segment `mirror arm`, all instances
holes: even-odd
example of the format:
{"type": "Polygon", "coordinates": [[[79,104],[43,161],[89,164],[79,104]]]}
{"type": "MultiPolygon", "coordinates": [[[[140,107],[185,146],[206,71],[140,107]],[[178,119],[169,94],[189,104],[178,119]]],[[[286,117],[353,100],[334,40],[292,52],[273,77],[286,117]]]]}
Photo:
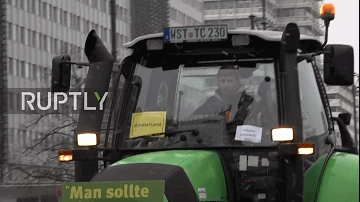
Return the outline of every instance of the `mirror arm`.
{"type": "MultiPolygon", "coordinates": [[[[64,61],[59,64],[68,64],[73,65],[71,64],[77,65],[77,68],[82,68],[84,66],[90,66],[90,63],[82,62],[74,62],[68,61],[64,61]]],[[[114,63],[114,66],[120,66],[120,64],[118,63],[114,63]]]]}
{"type": "Polygon", "coordinates": [[[332,117],[332,119],[336,121],[338,124],[340,131],[341,135],[341,139],[343,147],[344,147],[348,148],[351,152],[357,154],[357,150],[350,134],[346,127],[346,125],[340,118],[336,117],[332,117]]]}
{"type": "Polygon", "coordinates": [[[82,68],[82,66],[90,66],[90,64],[89,63],[79,62],[64,61],[59,64],[71,64],[69,65],[73,64],[77,65],[77,68],[82,68]]]}
{"type": "Polygon", "coordinates": [[[331,52],[329,51],[320,50],[312,53],[300,54],[297,55],[298,61],[300,60],[300,61],[304,59],[307,59],[308,60],[315,56],[317,56],[323,54],[331,54],[331,52]]]}

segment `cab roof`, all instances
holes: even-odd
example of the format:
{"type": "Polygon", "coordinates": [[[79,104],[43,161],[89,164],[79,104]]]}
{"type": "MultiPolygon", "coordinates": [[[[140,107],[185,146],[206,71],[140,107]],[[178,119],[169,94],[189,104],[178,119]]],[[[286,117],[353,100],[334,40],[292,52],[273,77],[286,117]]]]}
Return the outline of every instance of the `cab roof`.
{"type": "MultiPolygon", "coordinates": [[[[236,29],[235,29],[231,30],[228,30],[228,34],[230,35],[245,34],[256,36],[266,41],[276,42],[280,42],[282,37],[283,32],[279,31],[259,30],[236,29]]],[[[132,48],[138,43],[145,40],[152,39],[159,39],[163,38],[163,33],[156,33],[154,34],[150,34],[138,37],[133,40],[129,42],[124,44],[124,47],[128,48],[132,48]]],[[[319,41],[315,38],[310,36],[304,35],[300,35],[300,41],[307,41],[311,43],[313,43],[317,45],[321,45],[321,42],[319,41]]]]}

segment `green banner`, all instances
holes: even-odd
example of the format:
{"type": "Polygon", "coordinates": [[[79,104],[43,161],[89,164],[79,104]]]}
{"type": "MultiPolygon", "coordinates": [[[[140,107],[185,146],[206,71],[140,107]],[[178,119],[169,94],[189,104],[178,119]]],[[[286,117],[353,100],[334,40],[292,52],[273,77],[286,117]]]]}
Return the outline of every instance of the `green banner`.
{"type": "Polygon", "coordinates": [[[93,202],[114,202],[120,201],[124,202],[131,201],[140,201],[144,202],[148,201],[157,202],[164,202],[164,181],[160,180],[156,180],[154,181],[133,181],[111,182],[74,182],[64,183],[62,189],[62,193],[61,202],[82,202],[86,201],[93,202]]]}

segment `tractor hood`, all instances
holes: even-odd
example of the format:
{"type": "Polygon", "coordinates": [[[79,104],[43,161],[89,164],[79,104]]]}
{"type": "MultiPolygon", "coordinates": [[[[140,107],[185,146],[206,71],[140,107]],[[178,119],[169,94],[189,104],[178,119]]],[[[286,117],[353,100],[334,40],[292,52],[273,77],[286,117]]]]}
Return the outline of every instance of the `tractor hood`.
{"type": "Polygon", "coordinates": [[[164,193],[167,200],[172,202],[181,201],[226,201],[227,197],[225,177],[221,161],[219,155],[215,152],[210,151],[175,150],[171,151],[164,151],[145,153],[128,157],[115,163],[93,178],[93,181],[156,181],[163,180],[165,185],[164,193]]]}

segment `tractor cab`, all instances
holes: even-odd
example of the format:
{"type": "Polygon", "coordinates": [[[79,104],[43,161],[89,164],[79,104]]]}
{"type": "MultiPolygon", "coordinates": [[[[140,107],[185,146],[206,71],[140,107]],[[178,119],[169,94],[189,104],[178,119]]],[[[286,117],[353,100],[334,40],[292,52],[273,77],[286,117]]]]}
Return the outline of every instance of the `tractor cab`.
{"type": "MultiPolygon", "coordinates": [[[[175,162],[190,159],[201,163],[192,165],[196,171],[191,171],[208,178],[211,170],[217,170],[207,186],[205,182],[195,189],[195,196],[201,195],[198,189],[205,188],[208,195],[203,199],[213,200],[226,198],[230,201],[279,201],[287,192],[297,198],[294,193],[302,191],[297,186],[290,192],[289,181],[284,179],[288,174],[302,177],[305,167],[292,163],[293,170],[289,170],[283,163],[281,157],[300,159],[300,155],[309,155],[308,161],[313,162],[314,142],[310,140],[319,134],[324,139],[329,130],[326,111],[322,105],[320,93],[315,89],[311,91],[311,85],[317,85],[314,73],[314,58],[298,58],[296,54],[292,69],[298,67],[301,87],[300,92],[301,106],[298,113],[291,111],[286,112],[301,122],[296,126],[285,118],[286,105],[283,100],[284,94],[281,79],[282,54],[281,49],[282,32],[243,30],[227,30],[226,26],[209,26],[166,28],[163,33],[140,37],[124,46],[133,49],[132,55],[124,59],[121,67],[124,83],[118,106],[115,134],[112,147],[121,153],[123,158],[114,165],[123,165],[130,162],[155,163],[164,163],[162,158],[171,159],[175,162]],[[224,35],[210,35],[217,30],[224,35]]],[[[315,51],[322,44],[311,37],[300,36],[298,52],[304,55],[315,51]]],[[[107,179],[100,174],[93,180],[100,181],[107,179]]],[[[303,184],[300,177],[292,183],[303,184]]],[[[132,175],[124,170],[120,170],[125,175],[132,175]]]]}
{"type": "MultiPolygon", "coordinates": [[[[277,75],[280,51],[281,32],[240,30],[231,30],[227,31],[226,26],[202,26],[196,27],[169,28],[164,34],[151,35],[136,39],[125,46],[134,50],[133,54],[125,59],[121,68],[126,80],[123,92],[122,110],[118,111],[117,149],[134,150],[149,150],[219,148],[257,147],[276,146],[277,142],[272,140],[271,130],[280,126],[277,75]],[[211,30],[223,30],[225,37],[210,37],[211,30]],[[179,29],[183,35],[177,34],[179,29]],[[168,37],[166,34],[176,33],[168,37]],[[200,33],[204,35],[202,39],[200,33]]],[[[313,38],[303,36],[301,40],[301,53],[308,53],[315,50],[321,44],[313,38]]],[[[307,69],[312,69],[312,64],[303,60],[298,62],[307,69]]]]}

